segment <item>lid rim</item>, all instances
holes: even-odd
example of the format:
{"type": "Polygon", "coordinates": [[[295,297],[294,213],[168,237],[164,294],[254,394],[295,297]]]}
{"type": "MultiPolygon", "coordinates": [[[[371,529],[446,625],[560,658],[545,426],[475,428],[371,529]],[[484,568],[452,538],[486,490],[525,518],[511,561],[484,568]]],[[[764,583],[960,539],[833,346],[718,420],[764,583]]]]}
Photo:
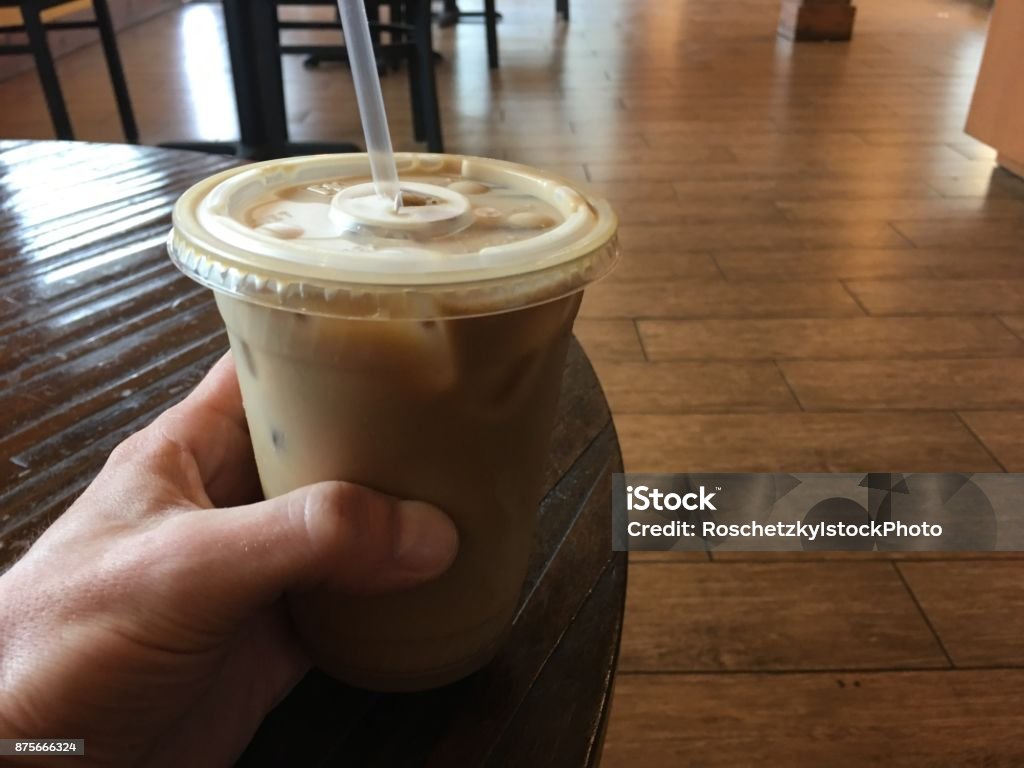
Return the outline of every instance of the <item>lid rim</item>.
{"type": "MultiPolygon", "coordinates": [[[[591,255],[605,257],[592,260],[593,269],[582,280],[574,282],[548,283],[550,290],[532,293],[522,290],[519,301],[502,300],[501,305],[482,307],[485,299],[439,304],[435,300],[447,290],[464,292],[469,285],[479,294],[502,289],[509,278],[499,277],[471,282],[439,284],[340,284],[334,287],[293,280],[289,275],[265,272],[259,276],[242,272],[213,258],[208,254],[199,255],[190,249],[181,249],[171,246],[176,232],[172,229],[168,237],[167,249],[172,263],[186,276],[213,291],[255,304],[298,313],[371,320],[421,320],[494,315],[555,301],[578,292],[607,276],[613,269],[619,257],[618,241],[615,234],[591,255]],[[389,302],[374,302],[375,312],[352,312],[365,293],[377,293],[381,296],[399,299],[404,311],[396,312],[389,302]],[[211,279],[210,273],[221,275],[220,279],[211,279]],[[408,309],[410,304],[421,308],[417,311],[408,309]],[[295,298],[306,298],[304,303],[295,302],[295,298]],[[336,310],[343,306],[347,311],[340,313],[336,310]]],[[[542,277],[556,266],[528,273],[520,273],[520,277],[542,277]]]]}
{"type": "Polygon", "coordinates": [[[422,319],[479,314],[492,314],[553,300],[576,292],[608,273],[618,258],[617,217],[607,201],[567,179],[515,163],[467,156],[400,153],[397,159],[446,163],[483,162],[575,191],[593,213],[594,227],[578,240],[539,255],[537,259],[502,266],[492,264],[439,272],[381,271],[362,273],[351,268],[328,271],[323,264],[305,263],[249,251],[206,230],[199,221],[200,205],[233,176],[271,165],[276,178],[287,177],[295,169],[341,158],[368,165],[365,155],[324,155],[252,164],[220,172],[190,187],[175,204],[166,246],[172,261],[185,275],[214,290],[259,304],[295,311],[336,316],[422,319]]]}

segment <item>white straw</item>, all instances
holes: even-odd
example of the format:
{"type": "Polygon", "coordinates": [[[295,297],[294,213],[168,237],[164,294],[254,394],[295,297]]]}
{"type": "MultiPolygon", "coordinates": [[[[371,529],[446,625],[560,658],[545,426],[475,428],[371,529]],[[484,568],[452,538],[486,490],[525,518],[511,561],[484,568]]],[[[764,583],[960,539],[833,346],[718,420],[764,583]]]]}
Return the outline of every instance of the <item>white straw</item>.
{"type": "Polygon", "coordinates": [[[376,63],[369,32],[369,25],[363,0],[337,0],[346,42],[349,62],[353,75],[358,105],[364,132],[374,185],[378,195],[393,203],[396,212],[402,205],[401,194],[376,63]]]}

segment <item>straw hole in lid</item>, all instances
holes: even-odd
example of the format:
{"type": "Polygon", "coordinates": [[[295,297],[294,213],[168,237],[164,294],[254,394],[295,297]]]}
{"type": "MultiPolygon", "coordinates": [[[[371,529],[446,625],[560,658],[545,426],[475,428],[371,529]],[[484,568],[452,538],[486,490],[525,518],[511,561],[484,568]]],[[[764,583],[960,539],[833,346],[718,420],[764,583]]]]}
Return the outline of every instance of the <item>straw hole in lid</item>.
{"type": "Polygon", "coordinates": [[[442,201],[437,197],[403,189],[402,192],[402,207],[415,207],[435,205],[442,201]]]}

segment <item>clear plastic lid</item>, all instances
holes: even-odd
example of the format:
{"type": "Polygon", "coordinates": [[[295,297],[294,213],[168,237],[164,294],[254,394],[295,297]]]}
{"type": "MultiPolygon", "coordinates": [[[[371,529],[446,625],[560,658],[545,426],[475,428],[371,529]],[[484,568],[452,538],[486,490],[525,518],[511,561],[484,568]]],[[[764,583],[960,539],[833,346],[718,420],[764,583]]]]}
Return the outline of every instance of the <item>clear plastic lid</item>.
{"type": "Polygon", "coordinates": [[[175,206],[168,248],[172,260],[185,274],[217,291],[262,304],[300,312],[347,317],[391,319],[430,319],[495,313],[549,301],[577,291],[608,273],[617,257],[616,218],[608,203],[562,178],[518,164],[475,157],[408,153],[396,155],[405,205],[397,212],[374,193],[366,154],[325,155],[269,161],[232,169],[200,182],[184,193],[175,206]]]}

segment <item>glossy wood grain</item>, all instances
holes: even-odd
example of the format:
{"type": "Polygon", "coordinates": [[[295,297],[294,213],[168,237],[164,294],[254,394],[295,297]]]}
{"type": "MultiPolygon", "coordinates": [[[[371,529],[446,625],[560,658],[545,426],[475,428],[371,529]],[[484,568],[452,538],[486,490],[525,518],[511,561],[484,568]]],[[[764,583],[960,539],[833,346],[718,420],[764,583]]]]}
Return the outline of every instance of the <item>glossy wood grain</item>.
{"type": "Polygon", "coordinates": [[[1012,313],[1024,306],[1024,279],[1010,276],[1002,279],[993,277],[934,279],[912,279],[897,281],[851,281],[847,283],[850,291],[869,313],[881,315],[928,314],[965,314],[1012,313]]]}
{"type": "Polygon", "coordinates": [[[1024,609],[1024,562],[901,563],[897,566],[942,639],[945,648],[957,667],[1024,666],[1024,646],[1018,633],[1017,618],[1024,609]]]}
{"type": "Polygon", "coordinates": [[[1012,332],[1024,341],[1024,314],[1006,314],[999,316],[999,320],[1012,332]]]}
{"type": "Polygon", "coordinates": [[[1000,411],[960,411],[959,415],[966,424],[991,451],[1008,472],[1024,472],[1024,413],[1000,411]]]}
{"type": "Polygon", "coordinates": [[[208,156],[127,150],[123,147],[99,145],[84,149],[72,144],[6,143],[0,154],[0,202],[2,263],[0,316],[5,338],[2,357],[4,424],[0,444],[0,506],[3,510],[1,562],[8,565],[65,508],[95,474],[114,445],[185,394],[227,346],[218,315],[209,298],[168,263],[164,246],[170,209],[178,194],[194,181],[229,165],[225,160],[208,156]],[[53,179],[76,189],[75,196],[53,194],[53,179]]]}
{"type": "Polygon", "coordinates": [[[580,319],[575,323],[574,333],[593,361],[643,361],[645,357],[635,323],[629,320],[592,320],[580,319]]]}
{"type": "Polygon", "coordinates": [[[940,412],[873,412],[874,418],[867,418],[863,412],[831,413],[793,412],[787,413],[669,414],[625,414],[615,418],[625,459],[632,472],[673,472],[684,466],[695,472],[764,472],[793,471],[794,466],[805,472],[858,472],[870,467],[900,466],[909,471],[1001,471],[1001,466],[955,414],[940,412]]]}
{"type": "Polygon", "coordinates": [[[837,282],[797,282],[772,285],[761,283],[733,283],[720,280],[667,282],[663,281],[618,281],[614,277],[598,284],[586,292],[580,313],[585,318],[751,317],[850,316],[862,315],[863,311],[843,286],[837,282]]]}
{"type": "Polygon", "coordinates": [[[993,357],[1024,354],[1024,344],[999,319],[987,316],[935,317],[869,317],[847,318],[709,320],[639,320],[637,326],[647,355],[651,361],[681,360],[834,359],[897,359],[947,357],[993,357]]]}
{"type": "Polygon", "coordinates": [[[600,364],[601,377],[611,406],[617,414],[653,412],[658,413],[717,411],[737,412],[744,411],[775,411],[796,410],[798,406],[776,366],[770,362],[703,362],[659,363],[658,364],[622,362],[600,364]]]}
{"type": "MultiPolygon", "coordinates": [[[[828,250],[784,251],[745,250],[715,252],[714,259],[726,277],[733,280],[765,280],[776,282],[795,280],[865,280],[907,278],[973,278],[977,279],[1024,278],[1024,259],[1017,248],[946,248],[933,249],[875,249],[841,248],[828,250]]],[[[900,290],[897,282],[890,290],[900,290]]]]}
{"type": "Polygon", "coordinates": [[[996,766],[1010,768],[1024,763],[1024,749],[1018,737],[1024,722],[1018,702],[1024,690],[1024,670],[859,672],[838,670],[824,673],[760,674],[703,674],[622,676],[616,690],[616,717],[609,728],[603,768],[697,764],[703,768],[770,765],[858,768],[870,765],[904,768],[923,766],[996,766]]]}
{"type": "Polygon", "coordinates": [[[621,672],[827,669],[832,668],[945,668],[949,664],[925,621],[916,611],[894,568],[887,563],[835,563],[737,564],[728,568],[710,568],[688,564],[650,563],[632,572],[620,663],[621,672]],[[718,605],[713,626],[707,622],[707,605],[718,605]]]}
{"type": "MultiPolygon", "coordinates": [[[[0,142],[0,322],[6,337],[0,358],[0,407],[5,415],[0,450],[0,569],[12,563],[89,482],[115,444],[184,396],[228,346],[211,294],[177,272],[169,262],[164,245],[173,202],[190,184],[234,162],[214,157],[155,149],[47,142],[0,142]],[[75,194],[55,194],[58,183],[75,194]]],[[[507,642],[491,666],[452,687],[421,694],[382,696],[347,688],[313,671],[269,717],[239,764],[247,766],[334,765],[339,754],[355,765],[477,765],[534,764],[540,755],[564,765],[596,765],[610,702],[625,592],[626,557],[610,551],[609,504],[612,472],[622,471],[618,443],[604,396],[585,354],[576,343],[570,350],[557,425],[545,474],[546,488],[521,605],[507,642]],[[549,718],[551,703],[566,676],[583,681],[549,718]]],[[[632,323],[590,329],[608,347],[625,331],[643,358],[632,323]]]]}
{"type": "MultiPolygon", "coordinates": [[[[672,284],[682,282],[703,281],[717,282],[721,275],[721,271],[713,258],[707,253],[683,252],[672,248],[671,240],[651,248],[637,249],[630,248],[636,255],[616,268],[613,279],[616,284],[631,282],[641,282],[646,283],[659,282],[672,284]]],[[[592,290],[600,290],[597,286],[592,290]]]]}
{"type": "Polygon", "coordinates": [[[799,401],[808,410],[886,409],[891,410],[906,409],[1003,408],[1012,410],[1024,408],[1024,389],[1018,385],[1024,380],[1024,357],[926,360],[784,361],[779,366],[799,401]]]}

